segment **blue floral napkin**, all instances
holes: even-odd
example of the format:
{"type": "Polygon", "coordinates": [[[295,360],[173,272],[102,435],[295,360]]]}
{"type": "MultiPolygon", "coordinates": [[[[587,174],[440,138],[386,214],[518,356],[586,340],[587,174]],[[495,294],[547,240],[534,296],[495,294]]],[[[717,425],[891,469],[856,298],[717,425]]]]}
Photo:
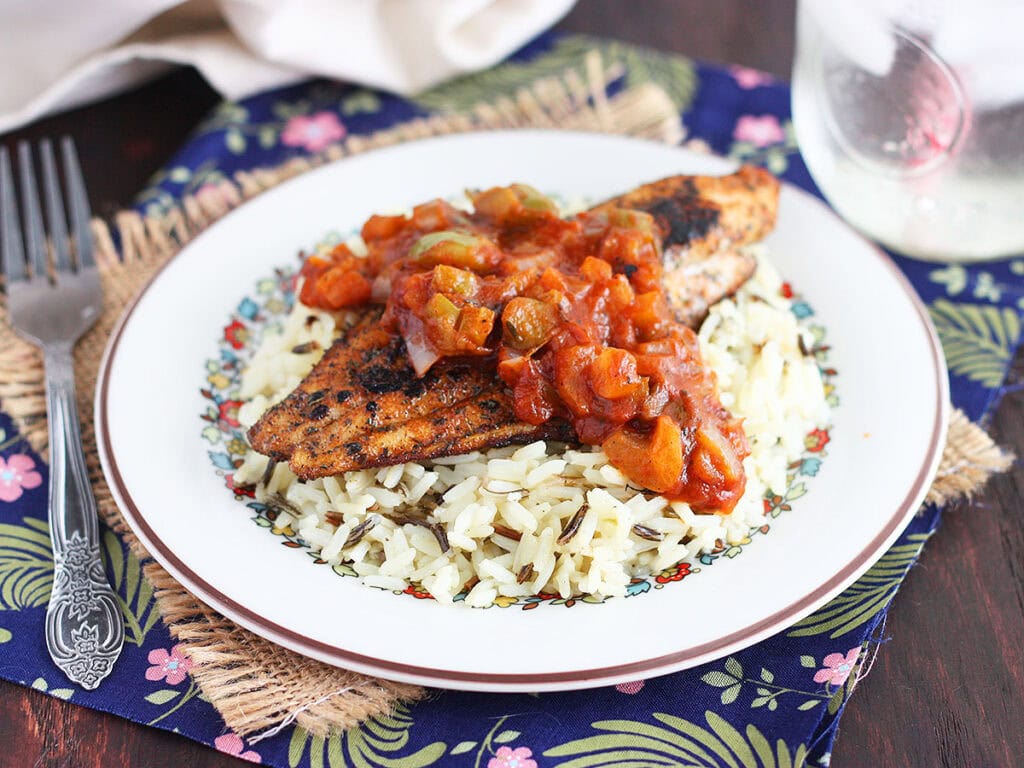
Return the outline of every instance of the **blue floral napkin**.
{"type": "MultiPolygon", "coordinates": [[[[940,519],[939,509],[927,507],[866,576],[821,610],[762,643],[700,668],[590,691],[536,695],[500,695],[444,692],[326,741],[294,727],[254,744],[227,730],[189,675],[191,663],[161,623],[139,562],[109,530],[103,534],[109,574],[122,599],[127,628],[126,648],[114,674],[95,692],[74,688],[50,662],[43,640],[43,615],[51,584],[52,564],[46,529],[46,466],[19,436],[9,418],[0,413],[0,677],[121,717],[175,731],[243,759],[280,766],[465,766],[499,768],[620,765],[826,766],[839,719],[865,657],[874,649],[890,601],[940,519]]],[[[653,79],[676,100],[689,135],[719,154],[761,163],[793,184],[816,191],[795,149],[787,85],[750,69],[715,67],[615,43],[576,37],[544,36],[498,68],[409,99],[317,81],[220,106],[138,199],[139,210],[155,213],[241,169],[276,165],[293,156],[316,152],[347,135],[367,133],[441,109],[464,108],[545,75],[560,74],[593,48],[625,66],[625,75],[613,88],[653,79]]],[[[948,353],[954,404],[980,421],[992,407],[1020,339],[1024,291],[1024,257],[974,267],[942,266],[896,257],[926,303],[948,353]]],[[[827,433],[809,441],[810,452],[827,452],[827,433]]],[[[789,498],[769,501],[773,516],[787,509],[789,498]]],[[[732,556],[728,549],[705,559],[732,556]]]]}

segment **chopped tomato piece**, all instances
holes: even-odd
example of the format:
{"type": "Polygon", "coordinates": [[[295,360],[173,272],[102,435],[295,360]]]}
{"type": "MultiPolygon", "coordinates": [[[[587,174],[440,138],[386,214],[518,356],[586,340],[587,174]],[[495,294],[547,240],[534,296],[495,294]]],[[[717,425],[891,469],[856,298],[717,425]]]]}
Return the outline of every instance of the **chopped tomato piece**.
{"type": "Polygon", "coordinates": [[[331,267],[320,275],[315,281],[314,289],[322,304],[328,309],[335,310],[364,303],[369,299],[372,287],[370,282],[360,273],[340,267],[331,267]]]}
{"type": "Polygon", "coordinates": [[[368,242],[386,239],[398,234],[407,225],[407,219],[403,216],[390,216],[372,215],[364,224],[361,231],[361,235],[364,241],[368,242]]]}
{"type": "Polygon", "coordinates": [[[603,442],[602,447],[612,464],[621,470],[630,480],[658,493],[668,492],[678,485],[683,468],[682,434],[678,426],[670,417],[662,415],[655,420],[653,429],[646,433],[637,431],[627,426],[620,427],[603,442]]]}
{"type": "Polygon", "coordinates": [[[511,353],[506,349],[502,349],[499,354],[499,360],[497,368],[500,378],[511,387],[515,387],[526,368],[532,362],[531,358],[515,353],[511,353]]]}
{"type": "Polygon", "coordinates": [[[522,365],[513,391],[513,400],[517,418],[531,424],[543,424],[557,414],[555,405],[558,401],[558,395],[542,372],[541,367],[537,361],[531,360],[522,365]]]}
{"type": "Polygon", "coordinates": [[[476,194],[473,198],[473,203],[476,213],[492,221],[500,223],[505,221],[521,209],[521,204],[513,189],[496,187],[476,194]]]}
{"type": "Polygon", "coordinates": [[[670,322],[671,313],[664,295],[661,291],[650,291],[636,296],[631,313],[632,321],[637,329],[638,335],[645,340],[663,336],[666,324],[670,322]]]}
{"type": "Polygon", "coordinates": [[[527,350],[543,346],[551,338],[558,321],[557,313],[554,307],[540,300],[522,297],[517,297],[509,301],[502,314],[503,342],[514,349],[527,350]]]}
{"type": "Polygon", "coordinates": [[[464,341],[470,346],[478,348],[483,347],[493,327],[495,316],[494,312],[486,307],[472,306],[466,306],[461,309],[456,328],[464,341]]]}
{"type": "Polygon", "coordinates": [[[605,281],[610,280],[612,276],[612,267],[608,262],[602,259],[587,256],[582,263],[580,267],[580,274],[589,281],[596,284],[605,281]]]}
{"type": "Polygon", "coordinates": [[[437,199],[414,207],[411,219],[412,225],[424,231],[429,231],[442,229],[464,220],[464,215],[447,202],[437,199]]]}
{"type": "Polygon", "coordinates": [[[591,363],[597,355],[600,348],[596,345],[575,345],[558,349],[554,355],[553,383],[562,401],[574,416],[588,416],[594,403],[588,380],[587,371],[591,363]]]}
{"type": "Polygon", "coordinates": [[[590,375],[592,388],[597,395],[611,400],[615,400],[637,396],[641,390],[646,390],[645,384],[637,372],[635,356],[628,351],[616,348],[603,348],[590,365],[590,375]]]}
{"type": "Polygon", "coordinates": [[[608,295],[609,301],[615,309],[624,311],[634,303],[636,299],[636,295],[627,278],[624,275],[620,274],[609,280],[608,285],[608,295]]]}

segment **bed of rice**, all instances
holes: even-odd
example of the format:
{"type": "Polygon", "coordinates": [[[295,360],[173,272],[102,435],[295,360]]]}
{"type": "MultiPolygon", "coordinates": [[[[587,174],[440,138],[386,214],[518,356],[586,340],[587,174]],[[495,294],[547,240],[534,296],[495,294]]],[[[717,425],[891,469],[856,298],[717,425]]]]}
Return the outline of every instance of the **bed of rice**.
{"type": "MultiPolygon", "coordinates": [[[[785,491],[787,465],[802,454],[805,434],[829,420],[818,364],[800,350],[811,346],[809,332],[800,326],[780,291],[781,279],[758,249],[759,271],[736,296],[713,307],[699,334],[706,362],[716,371],[722,403],[743,418],[752,451],[746,462],[747,492],[730,515],[695,514],[686,504],[635,490],[599,450],[542,443],[348,473],[309,482],[300,481],[281,463],[264,479],[269,459],[250,450],[234,481],[255,484],[257,501],[287,501],[275,524],[289,526],[328,564],[348,563],[368,586],[399,590],[416,583],[440,601],[449,602],[468,585],[467,606],[487,607],[499,596],[522,597],[537,594],[620,596],[633,577],[650,575],[726,543],[736,543],[764,521],[762,498],[768,489],[781,494],[785,491]],[[585,503],[586,507],[571,538],[562,534],[585,503]],[[437,528],[400,521],[402,517],[423,519],[437,528]],[[447,538],[448,551],[442,552],[441,538],[447,538]]],[[[291,350],[313,340],[326,349],[346,319],[297,305],[279,328],[269,329],[242,377],[240,421],[247,427],[298,384],[322,352],[296,354],[291,350]]]]}

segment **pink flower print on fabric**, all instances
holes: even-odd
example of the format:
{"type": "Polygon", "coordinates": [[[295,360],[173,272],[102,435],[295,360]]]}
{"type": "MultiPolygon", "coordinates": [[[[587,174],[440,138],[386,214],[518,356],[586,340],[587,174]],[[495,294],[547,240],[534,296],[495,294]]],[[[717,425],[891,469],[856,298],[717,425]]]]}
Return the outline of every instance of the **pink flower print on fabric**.
{"type": "Polygon", "coordinates": [[[255,763],[262,763],[261,757],[257,752],[250,750],[243,751],[244,745],[244,741],[237,735],[233,733],[229,733],[218,737],[214,741],[214,747],[223,753],[237,757],[243,760],[255,763]]]}
{"type": "Polygon", "coordinates": [[[823,659],[823,668],[817,671],[813,678],[815,682],[838,686],[846,682],[851,673],[860,654],[861,648],[858,646],[849,650],[845,657],[840,653],[831,653],[823,659]]]}
{"type": "Polygon", "coordinates": [[[744,115],[739,118],[733,132],[733,137],[738,141],[746,141],[758,147],[764,147],[784,140],[784,132],[776,116],[768,114],[760,116],[744,115]]]}
{"type": "Polygon", "coordinates": [[[621,693],[633,695],[638,693],[645,685],[645,680],[637,680],[635,681],[629,681],[615,685],[615,689],[621,693]]]}
{"type": "Polygon", "coordinates": [[[24,490],[37,488],[42,482],[42,478],[39,472],[35,471],[35,463],[29,456],[22,454],[14,454],[5,459],[0,456],[0,501],[7,502],[13,502],[22,496],[24,490]]]}
{"type": "Polygon", "coordinates": [[[494,756],[488,761],[487,768],[538,768],[536,761],[532,759],[532,750],[526,747],[518,747],[514,749],[507,746],[502,746],[497,751],[494,756]]]}
{"type": "Polygon", "coordinates": [[[759,70],[740,66],[733,66],[728,69],[740,88],[746,89],[750,89],[764,85],[770,84],[775,81],[773,77],[759,70]]]}
{"type": "Polygon", "coordinates": [[[333,143],[343,138],[347,132],[344,126],[334,113],[323,111],[308,116],[302,115],[294,116],[288,120],[281,134],[281,142],[288,146],[301,147],[310,152],[320,152],[333,143]]]}
{"type": "Polygon", "coordinates": [[[193,665],[192,661],[185,656],[180,645],[175,645],[169,652],[163,648],[151,650],[148,655],[148,661],[153,665],[146,670],[145,675],[146,679],[152,681],[165,680],[168,684],[175,685],[182,682],[193,665]]]}

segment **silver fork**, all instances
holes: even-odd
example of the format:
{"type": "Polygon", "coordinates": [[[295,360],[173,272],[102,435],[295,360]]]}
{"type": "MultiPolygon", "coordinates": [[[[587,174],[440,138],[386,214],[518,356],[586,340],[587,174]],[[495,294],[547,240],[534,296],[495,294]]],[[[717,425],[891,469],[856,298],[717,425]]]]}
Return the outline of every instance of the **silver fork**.
{"type": "Polygon", "coordinates": [[[124,624],[117,600],[105,576],[100,551],[96,502],[89,483],[75,398],[72,351],[77,339],[95,323],[103,303],[89,227],[90,213],[75,149],[69,137],[61,143],[71,230],[69,237],[51,142],[40,142],[48,234],[44,230],[29,144],[23,141],[18,147],[25,237],[23,246],[10,160],[6,148],[0,148],[0,246],[7,289],[8,312],[12,327],[44,352],[50,456],[49,523],[54,559],[54,581],[46,616],[46,643],[53,661],[73,682],[92,690],[108,675],[123,646],[124,624]]]}

